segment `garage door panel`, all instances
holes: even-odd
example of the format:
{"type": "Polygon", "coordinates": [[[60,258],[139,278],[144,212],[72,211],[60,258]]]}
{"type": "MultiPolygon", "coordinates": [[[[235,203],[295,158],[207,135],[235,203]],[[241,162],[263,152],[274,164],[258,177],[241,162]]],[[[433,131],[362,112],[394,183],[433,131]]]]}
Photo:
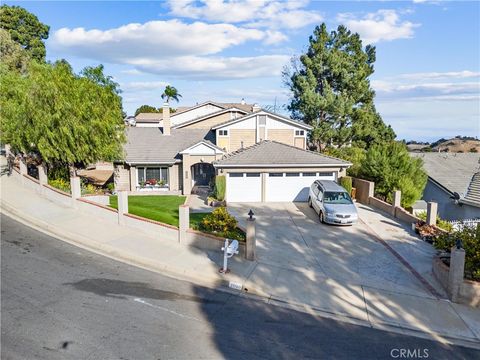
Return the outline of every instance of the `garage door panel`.
{"type": "Polygon", "coordinates": [[[336,173],[324,173],[312,172],[310,173],[286,173],[282,173],[282,177],[277,174],[279,173],[270,173],[266,174],[266,191],[265,200],[268,202],[289,202],[293,201],[298,202],[305,202],[308,200],[309,188],[315,180],[336,180],[336,173]]]}
{"type": "Polygon", "coordinates": [[[226,198],[228,202],[260,202],[262,198],[261,195],[261,178],[260,173],[231,173],[227,175],[226,198]]]}

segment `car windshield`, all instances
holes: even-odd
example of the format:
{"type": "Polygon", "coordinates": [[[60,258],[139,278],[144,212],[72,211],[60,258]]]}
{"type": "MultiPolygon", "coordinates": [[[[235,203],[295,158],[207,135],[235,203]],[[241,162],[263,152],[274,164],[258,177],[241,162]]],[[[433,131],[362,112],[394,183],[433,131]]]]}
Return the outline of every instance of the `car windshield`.
{"type": "Polygon", "coordinates": [[[344,192],[325,192],[323,198],[323,202],[327,204],[352,204],[352,201],[348,193],[344,192]]]}

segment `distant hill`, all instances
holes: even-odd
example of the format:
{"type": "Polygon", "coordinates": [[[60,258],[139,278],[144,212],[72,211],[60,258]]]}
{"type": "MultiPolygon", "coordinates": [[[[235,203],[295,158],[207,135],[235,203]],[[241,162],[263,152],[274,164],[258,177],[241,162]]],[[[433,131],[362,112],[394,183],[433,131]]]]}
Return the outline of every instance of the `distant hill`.
{"type": "Polygon", "coordinates": [[[446,151],[454,153],[480,152],[480,140],[459,138],[453,138],[455,139],[446,140],[437,144],[432,144],[433,146],[431,147],[432,151],[442,151],[440,152],[446,151]]]}
{"type": "Polygon", "coordinates": [[[451,139],[446,139],[442,138],[430,144],[426,143],[420,143],[412,141],[406,144],[410,152],[439,152],[461,153],[476,152],[480,153],[480,140],[470,137],[464,137],[458,136],[451,139]]]}

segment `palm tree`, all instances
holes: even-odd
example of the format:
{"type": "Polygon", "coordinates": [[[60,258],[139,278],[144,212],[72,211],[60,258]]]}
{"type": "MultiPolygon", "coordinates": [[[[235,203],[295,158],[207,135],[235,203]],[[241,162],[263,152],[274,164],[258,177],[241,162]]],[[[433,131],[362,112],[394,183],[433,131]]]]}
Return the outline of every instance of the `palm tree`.
{"type": "Polygon", "coordinates": [[[162,95],[161,96],[162,99],[166,99],[166,102],[169,103],[170,99],[172,99],[178,102],[179,101],[179,97],[182,97],[182,95],[180,95],[175,87],[168,85],[167,85],[162,95]]]}

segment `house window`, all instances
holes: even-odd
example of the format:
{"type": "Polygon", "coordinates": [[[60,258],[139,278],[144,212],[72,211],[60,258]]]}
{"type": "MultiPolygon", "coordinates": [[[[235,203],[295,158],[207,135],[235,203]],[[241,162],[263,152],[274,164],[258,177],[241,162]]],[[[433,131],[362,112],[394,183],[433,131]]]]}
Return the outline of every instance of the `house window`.
{"type": "Polygon", "coordinates": [[[303,175],[305,177],[311,177],[316,176],[316,173],[314,172],[304,172],[303,175]]]}
{"type": "Polygon", "coordinates": [[[295,130],[295,136],[304,136],[304,130],[295,130]]]}
{"type": "Polygon", "coordinates": [[[299,177],[300,175],[300,173],[296,172],[298,173],[286,173],[286,176],[289,177],[299,177]]]}
{"type": "Polygon", "coordinates": [[[246,173],[246,177],[260,177],[260,173],[246,173]]]}
{"type": "Polygon", "coordinates": [[[168,167],[137,167],[137,177],[138,185],[142,187],[143,186],[159,186],[161,187],[168,186],[168,167]]]}
{"type": "Polygon", "coordinates": [[[319,176],[333,176],[333,172],[321,172],[320,171],[319,176]]]}
{"type": "Polygon", "coordinates": [[[283,177],[283,173],[269,173],[269,177],[283,177]]]}
{"type": "Polygon", "coordinates": [[[261,126],[265,126],[266,124],[266,115],[260,115],[259,118],[259,125],[261,126]]]}
{"type": "Polygon", "coordinates": [[[230,172],[229,177],[243,177],[243,173],[231,173],[230,172]]]}
{"type": "Polygon", "coordinates": [[[219,136],[228,136],[228,130],[219,130],[219,136]]]}

